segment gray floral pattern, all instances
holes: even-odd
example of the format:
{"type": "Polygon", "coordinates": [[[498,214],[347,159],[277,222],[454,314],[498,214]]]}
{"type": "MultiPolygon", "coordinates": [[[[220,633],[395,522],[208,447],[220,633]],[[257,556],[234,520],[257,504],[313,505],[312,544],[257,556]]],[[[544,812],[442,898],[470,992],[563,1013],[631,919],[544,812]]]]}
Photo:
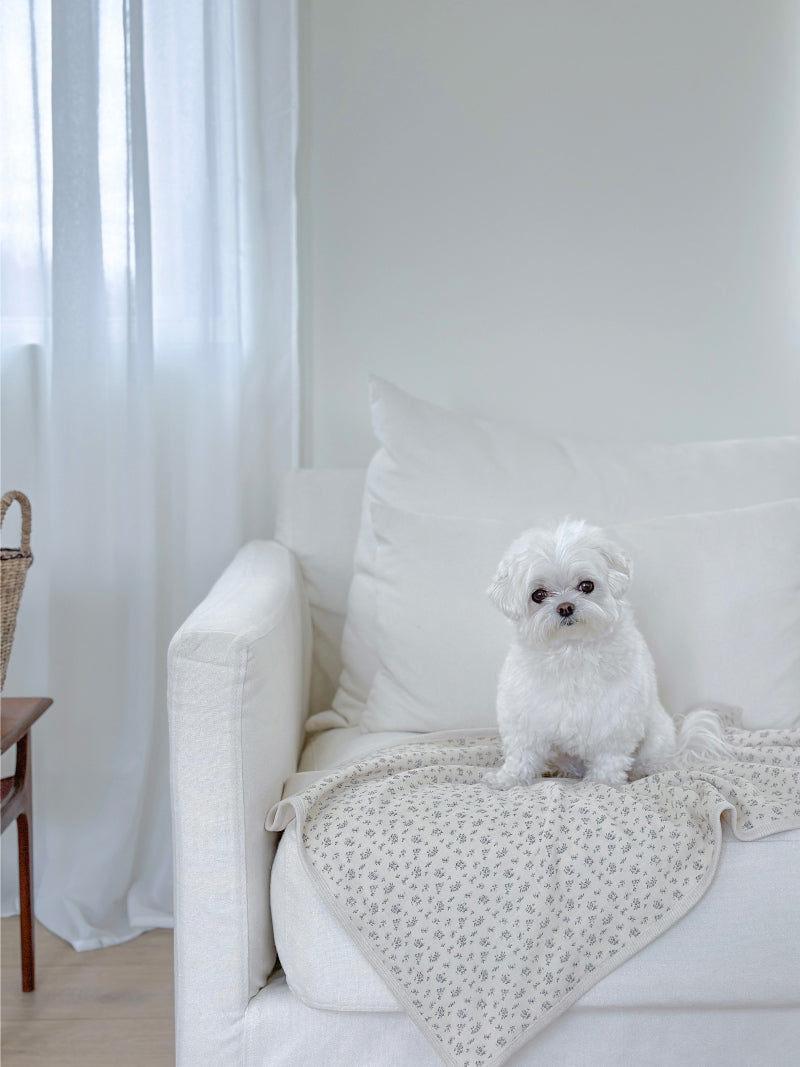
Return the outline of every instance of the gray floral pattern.
{"type": "Polygon", "coordinates": [[[280,803],[291,806],[301,825],[301,851],[324,897],[445,1062],[460,1067],[495,1067],[606,974],[678,920],[698,901],[711,882],[721,844],[721,816],[727,818],[738,838],[749,839],[800,826],[800,730],[745,732],[730,724],[728,734],[737,751],[737,762],[661,773],[620,788],[555,778],[503,792],[492,791],[480,781],[485,769],[500,762],[499,739],[493,735],[431,739],[384,750],[325,776],[304,792],[280,803]]]}

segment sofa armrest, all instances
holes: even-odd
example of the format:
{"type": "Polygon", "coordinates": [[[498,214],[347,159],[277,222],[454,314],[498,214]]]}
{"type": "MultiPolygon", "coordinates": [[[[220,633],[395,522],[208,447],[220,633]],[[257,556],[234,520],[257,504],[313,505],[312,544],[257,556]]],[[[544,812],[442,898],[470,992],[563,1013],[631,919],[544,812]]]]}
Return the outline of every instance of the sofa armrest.
{"type": "Polygon", "coordinates": [[[290,551],[276,542],[253,542],[243,547],[208,595],[182,626],[170,643],[168,696],[174,849],[176,1024],[179,1063],[238,1063],[238,1049],[247,1001],[264,985],[276,961],[269,906],[269,879],[277,838],[263,829],[267,811],[281,796],[284,780],[296,770],[303,739],[311,644],[308,607],[298,564],[290,551]]]}

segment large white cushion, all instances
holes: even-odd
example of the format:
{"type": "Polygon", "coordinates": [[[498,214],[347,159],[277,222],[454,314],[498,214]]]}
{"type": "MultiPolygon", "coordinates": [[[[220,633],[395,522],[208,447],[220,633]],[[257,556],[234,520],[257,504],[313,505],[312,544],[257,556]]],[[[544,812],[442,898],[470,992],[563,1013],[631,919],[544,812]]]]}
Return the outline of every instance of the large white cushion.
{"type": "MultiPolygon", "coordinates": [[[[579,1006],[617,1009],[658,1005],[670,1008],[767,1005],[800,1006],[800,980],[795,939],[786,932],[795,929],[797,884],[800,873],[800,831],[789,831],[752,842],[741,842],[726,831],[719,868],[709,891],[689,914],[599,983],[582,998],[579,1006]]],[[[272,869],[271,896],[275,943],[290,988],[306,1005],[336,1011],[400,1011],[394,997],[331,911],[324,905],[299,854],[295,822],[283,834],[272,869]]],[[[335,763],[344,763],[349,748],[355,757],[365,754],[364,744],[369,740],[372,751],[380,746],[380,735],[358,736],[355,729],[329,731],[336,736],[330,751],[335,763]]]]}
{"type": "Polygon", "coordinates": [[[365,476],[364,469],[302,469],[287,472],[282,481],[276,523],[275,540],[289,548],[299,562],[309,603],[313,632],[308,728],[314,730],[348,723],[346,718],[329,711],[341,668],[340,649],[348,592],[352,576],[354,550],[359,527],[365,476]]]}
{"type": "MultiPolygon", "coordinates": [[[[629,593],[637,618],[655,659],[662,702],[675,715],[699,703],[740,704],[747,727],[788,726],[800,715],[800,501],[794,500],[720,512],[660,518],[610,527],[611,534],[633,559],[633,580],[629,593]]],[[[377,603],[377,645],[380,665],[369,694],[362,724],[365,730],[436,730],[493,725],[497,675],[512,634],[512,626],[490,603],[485,590],[506,547],[521,530],[506,523],[421,515],[375,504],[372,519],[378,546],[375,566],[377,603]]]]}
{"type": "Polygon", "coordinates": [[[382,380],[371,380],[371,413],[380,448],[369,467],[342,644],[342,671],[334,706],[349,723],[358,722],[378,668],[375,569],[376,546],[371,509],[376,503],[417,513],[506,522],[517,530],[557,520],[568,514],[585,517],[602,526],[665,515],[712,511],[796,497],[800,486],[800,438],[638,445],[539,439],[533,432],[448,411],[415,398],[382,380]]]}

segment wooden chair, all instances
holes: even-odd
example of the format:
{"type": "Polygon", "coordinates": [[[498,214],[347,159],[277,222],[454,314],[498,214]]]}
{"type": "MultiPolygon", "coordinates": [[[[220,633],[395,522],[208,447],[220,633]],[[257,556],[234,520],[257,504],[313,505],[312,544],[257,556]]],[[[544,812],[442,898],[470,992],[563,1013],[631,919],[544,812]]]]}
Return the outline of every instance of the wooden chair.
{"type": "Polygon", "coordinates": [[[32,896],[32,796],[31,757],[29,732],[32,725],[52,704],[51,698],[1,698],[2,753],[16,743],[16,765],[14,775],[0,780],[2,798],[0,804],[2,832],[15,820],[17,821],[19,866],[22,987],[24,993],[34,990],[34,938],[32,896]]]}

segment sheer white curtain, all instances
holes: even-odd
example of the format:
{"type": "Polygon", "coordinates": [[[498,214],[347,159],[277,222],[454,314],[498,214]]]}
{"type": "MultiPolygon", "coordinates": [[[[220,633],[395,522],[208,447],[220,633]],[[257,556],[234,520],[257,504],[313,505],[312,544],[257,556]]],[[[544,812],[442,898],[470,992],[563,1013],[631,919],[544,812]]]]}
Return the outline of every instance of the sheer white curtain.
{"type": "MultiPolygon", "coordinates": [[[[296,11],[291,0],[5,0],[0,9],[2,275],[0,281],[3,363],[2,484],[32,497],[34,550],[4,694],[50,695],[55,705],[34,729],[34,886],[38,919],[80,949],[106,945],[173,921],[165,701],[165,655],[171,634],[245,539],[271,535],[275,481],[298,458],[295,259],[296,11]]],[[[3,836],[3,914],[16,909],[16,843],[11,832],[3,836]]],[[[2,542],[15,543],[10,511],[2,542]]]]}

